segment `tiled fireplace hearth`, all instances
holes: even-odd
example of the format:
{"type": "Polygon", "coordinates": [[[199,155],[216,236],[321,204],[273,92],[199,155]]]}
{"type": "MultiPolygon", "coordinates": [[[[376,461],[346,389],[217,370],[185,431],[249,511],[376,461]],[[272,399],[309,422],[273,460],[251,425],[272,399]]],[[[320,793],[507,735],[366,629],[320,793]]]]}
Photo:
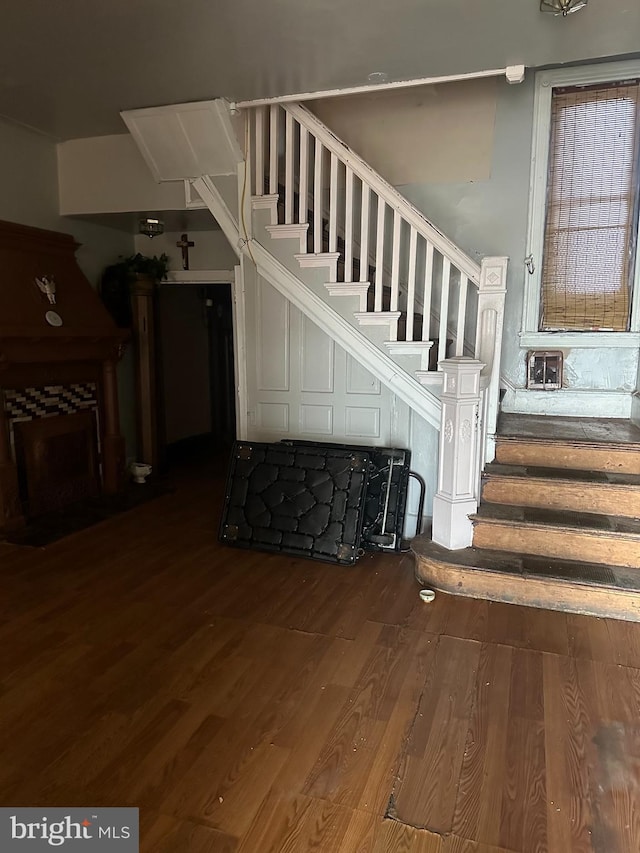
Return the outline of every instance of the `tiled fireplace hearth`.
{"type": "Polygon", "coordinates": [[[99,408],[95,383],[76,383],[67,385],[53,385],[4,390],[4,411],[9,430],[12,457],[16,466],[20,498],[25,516],[32,517],[63,508],[70,504],[99,494],[101,481],[99,408]]]}

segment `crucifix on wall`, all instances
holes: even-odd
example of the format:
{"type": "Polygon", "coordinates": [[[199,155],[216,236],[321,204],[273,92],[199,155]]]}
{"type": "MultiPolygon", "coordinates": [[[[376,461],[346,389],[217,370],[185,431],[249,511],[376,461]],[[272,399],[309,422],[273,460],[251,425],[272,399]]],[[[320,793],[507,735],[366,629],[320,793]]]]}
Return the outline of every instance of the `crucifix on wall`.
{"type": "Polygon", "coordinates": [[[185,270],[189,270],[189,248],[195,245],[194,241],[188,241],[188,233],[183,233],[180,240],[175,245],[182,250],[182,256],[183,268],[185,270]]]}

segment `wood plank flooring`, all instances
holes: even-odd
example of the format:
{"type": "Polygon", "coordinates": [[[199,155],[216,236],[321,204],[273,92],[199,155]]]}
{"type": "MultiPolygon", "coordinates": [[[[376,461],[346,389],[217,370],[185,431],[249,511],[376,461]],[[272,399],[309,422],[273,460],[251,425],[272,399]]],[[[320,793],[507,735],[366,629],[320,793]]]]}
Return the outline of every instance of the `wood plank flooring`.
{"type": "Polygon", "coordinates": [[[430,606],[420,602],[410,556],[366,555],[353,569],[221,547],[215,537],[223,479],[221,473],[184,476],[176,492],[42,550],[1,545],[0,798],[1,805],[134,805],[140,808],[143,853],[392,853],[630,853],[640,846],[640,625],[441,595],[430,606]]]}

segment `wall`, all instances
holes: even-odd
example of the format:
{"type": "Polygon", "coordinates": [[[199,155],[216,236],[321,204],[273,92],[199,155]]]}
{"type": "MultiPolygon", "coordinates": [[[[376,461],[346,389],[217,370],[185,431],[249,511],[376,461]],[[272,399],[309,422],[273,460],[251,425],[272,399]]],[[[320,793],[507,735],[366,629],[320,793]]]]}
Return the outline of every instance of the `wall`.
{"type": "Polygon", "coordinates": [[[490,78],[462,82],[454,86],[439,85],[326,99],[305,104],[329,127],[393,185],[488,180],[491,171],[498,79],[490,78]]]}
{"type": "MultiPolygon", "coordinates": [[[[189,240],[196,244],[189,249],[189,265],[191,270],[233,270],[238,261],[237,257],[222,231],[218,229],[209,231],[188,231],[189,240]]],[[[168,256],[171,270],[182,270],[182,258],[181,251],[175,244],[181,240],[181,232],[166,232],[151,240],[143,235],[135,235],[135,251],[147,255],[159,255],[165,252],[168,256]]]]}
{"type": "MultiPolygon", "coordinates": [[[[512,86],[502,79],[439,85],[431,97],[423,89],[421,96],[390,92],[358,99],[347,97],[315,104],[318,115],[359,153],[358,144],[368,145],[381,173],[456,244],[477,261],[488,255],[509,255],[502,372],[507,385],[523,388],[526,381],[525,360],[527,350],[519,348],[525,275],[523,260],[527,253],[527,229],[535,73],[528,69],[525,82],[512,86]],[[394,134],[386,136],[386,127],[394,114],[411,139],[399,147],[394,134]],[[373,136],[373,143],[366,142],[367,132],[373,136]],[[409,150],[414,163],[407,162],[409,150]],[[477,142],[478,152],[470,151],[477,142]],[[483,115],[477,109],[483,103],[483,115]],[[419,119],[416,110],[425,113],[419,119]],[[353,105],[353,119],[348,116],[353,105]],[[434,169],[426,161],[438,165],[434,169]]],[[[634,351],[574,348],[565,352],[565,383],[575,390],[628,392],[635,387],[639,355],[634,351]]],[[[601,395],[593,395],[593,406],[601,406],[601,395]]],[[[544,402],[559,401],[546,394],[544,402]]]]}
{"type": "MultiPolygon", "coordinates": [[[[82,244],[77,253],[79,265],[92,285],[96,285],[104,267],[121,255],[131,254],[134,239],[121,231],[61,217],[58,208],[57,155],[55,142],[44,136],[0,120],[0,218],[18,223],[72,234],[82,244]]],[[[121,409],[121,424],[127,443],[127,454],[133,456],[135,452],[135,440],[134,385],[131,353],[128,349],[118,371],[121,409]]]]}

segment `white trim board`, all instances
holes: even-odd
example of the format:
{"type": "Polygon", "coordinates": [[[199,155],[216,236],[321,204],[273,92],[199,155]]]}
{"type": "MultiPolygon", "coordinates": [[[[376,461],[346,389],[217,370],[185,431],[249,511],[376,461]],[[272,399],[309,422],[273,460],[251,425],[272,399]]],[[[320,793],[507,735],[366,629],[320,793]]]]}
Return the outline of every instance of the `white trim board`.
{"type": "Polygon", "coordinates": [[[374,83],[337,89],[323,90],[283,95],[236,102],[231,104],[232,108],[237,109],[281,103],[297,103],[310,100],[317,100],[327,98],[394,89],[401,89],[484,78],[505,76],[509,84],[518,84],[524,80],[526,66],[522,64],[498,69],[491,69],[474,72],[443,76],[416,78],[398,81],[374,83]]]}
{"type": "Polygon", "coordinates": [[[520,337],[520,346],[529,349],[569,349],[580,348],[591,349],[626,348],[636,350],[640,347],[640,332],[521,332],[520,337]]]}
{"type": "Polygon", "coordinates": [[[159,284],[213,284],[220,283],[222,284],[233,283],[235,274],[233,270],[170,270],[167,274],[167,279],[159,284]]]}

